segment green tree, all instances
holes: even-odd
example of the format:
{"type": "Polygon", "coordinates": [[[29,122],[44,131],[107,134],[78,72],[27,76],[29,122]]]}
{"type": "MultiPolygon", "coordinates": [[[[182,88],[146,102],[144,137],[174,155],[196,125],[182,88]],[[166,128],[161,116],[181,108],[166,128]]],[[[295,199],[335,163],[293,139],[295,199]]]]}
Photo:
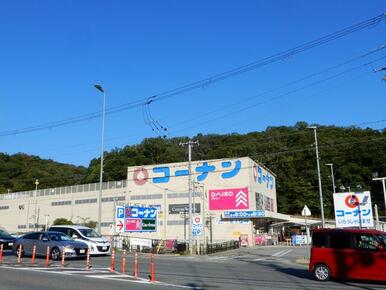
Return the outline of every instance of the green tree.
{"type": "Polygon", "coordinates": [[[54,220],[53,225],[71,225],[73,224],[72,221],[65,218],[58,218],[54,220]]]}

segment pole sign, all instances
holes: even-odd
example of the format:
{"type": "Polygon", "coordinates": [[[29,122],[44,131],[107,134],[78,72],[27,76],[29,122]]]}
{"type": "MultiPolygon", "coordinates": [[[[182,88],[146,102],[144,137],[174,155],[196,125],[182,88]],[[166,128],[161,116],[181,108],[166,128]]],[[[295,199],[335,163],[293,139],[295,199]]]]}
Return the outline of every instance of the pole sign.
{"type": "Polygon", "coordinates": [[[193,221],[192,222],[192,234],[194,237],[199,236],[201,236],[203,231],[203,226],[202,217],[198,215],[196,215],[192,217],[193,221]]]}
{"type": "Polygon", "coordinates": [[[371,196],[369,191],[355,193],[351,192],[343,193],[334,193],[334,201],[336,228],[355,227],[362,227],[366,228],[370,227],[374,227],[373,214],[372,206],[371,201],[371,196]]]}
{"type": "Polygon", "coordinates": [[[124,232],[125,216],[125,208],[122,206],[117,206],[116,209],[116,217],[115,228],[115,232],[122,233],[124,232]]]}
{"type": "Polygon", "coordinates": [[[119,233],[124,232],[153,232],[157,231],[157,208],[155,207],[124,206],[120,206],[116,208],[116,228],[119,233]]]}

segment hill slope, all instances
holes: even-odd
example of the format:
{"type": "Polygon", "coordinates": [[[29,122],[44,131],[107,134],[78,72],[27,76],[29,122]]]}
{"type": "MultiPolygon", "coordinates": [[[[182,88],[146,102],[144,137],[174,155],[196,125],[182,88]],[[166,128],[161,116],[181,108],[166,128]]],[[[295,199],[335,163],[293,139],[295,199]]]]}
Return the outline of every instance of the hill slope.
{"type": "MultiPolygon", "coordinates": [[[[192,138],[200,142],[200,146],[194,148],[192,156],[194,160],[249,156],[271,169],[277,176],[278,207],[280,212],[298,214],[306,203],[314,213],[319,213],[319,197],[313,132],[308,129],[306,122],[300,122],[292,127],[270,127],[262,132],[252,132],[247,134],[205,135],[200,134],[192,138]]],[[[373,175],[386,176],[386,130],[381,131],[351,127],[319,126],[318,131],[318,138],[323,189],[325,201],[326,215],[331,216],[333,212],[332,206],[332,188],[329,168],[324,164],[333,162],[337,191],[341,185],[355,190],[358,185],[364,190],[371,190],[373,202],[379,204],[381,211],[384,207],[381,184],[372,182],[373,175]]],[[[8,188],[14,191],[33,189],[35,178],[39,178],[43,188],[81,183],[97,182],[99,178],[100,159],[93,159],[87,168],[57,163],[51,160],[43,160],[37,157],[20,154],[12,155],[0,154],[0,192],[5,192],[8,188]]],[[[187,161],[186,150],[178,144],[187,141],[187,136],[169,139],[155,138],[144,139],[140,144],[115,149],[105,155],[104,181],[126,179],[128,166],[187,161]]]]}

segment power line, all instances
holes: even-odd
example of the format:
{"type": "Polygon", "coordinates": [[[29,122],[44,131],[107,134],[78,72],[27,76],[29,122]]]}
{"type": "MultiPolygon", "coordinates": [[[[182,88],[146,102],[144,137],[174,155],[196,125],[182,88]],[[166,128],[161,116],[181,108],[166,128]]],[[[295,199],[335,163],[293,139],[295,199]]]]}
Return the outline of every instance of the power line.
{"type": "MultiPolygon", "coordinates": [[[[154,102],[158,101],[188,92],[205,86],[210,85],[235,76],[248,72],[267,65],[287,59],[295,55],[311,49],[325,44],[369,27],[373,27],[380,23],[384,19],[386,14],[383,13],[379,15],[324,36],[297,46],[247,64],[206,78],[183,86],[154,95],[154,102]]],[[[58,127],[90,120],[101,116],[103,112],[99,111],[61,120],[23,128],[14,130],[0,131],[0,136],[7,136],[23,134],[48,129],[52,129],[58,127]]],[[[148,101],[148,97],[124,104],[112,107],[106,110],[106,114],[111,114],[116,113],[144,105],[148,101]]]]}
{"type": "MultiPolygon", "coordinates": [[[[261,93],[255,96],[249,97],[237,103],[242,103],[250,99],[270,93],[277,90],[300,82],[315,76],[334,69],[354,61],[363,58],[380,51],[386,48],[386,45],[382,45],[377,48],[369,50],[365,53],[342,62],[331,67],[327,68],[315,73],[310,74],[297,80],[288,83],[261,93]]],[[[151,124],[151,123],[158,122],[151,117],[147,117],[148,113],[144,112],[147,111],[145,107],[148,103],[153,101],[153,98],[148,98],[147,102],[142,108],[143,117],[146,124],[149,124],[153,131],[155,130],[151,124]]],[[[237,104],[232,104],[234,105],[224,107],[216,110],[199,115],[192,119],[180,122],[176,125],[178,126],[182,124],[188,123],[201,117],[207,115],[213,114],[213,112],[220,111],[225,109],[229,107],[233,107],[237,104]]],[[[310,97],[330,90],[335,88],[335,87],[325,90],[321,91],[309,96],[310,97]]],[[[96,149],[91,150],[74,152],[74,154],[78,153],[89,152],[95,151],[96,149]]],[[[160,131],[159,128],[163,129],[164,131],[168,130],[163,126],[159,124],[158,132],[160,131]]],[[[131,138],[135,135],[142,135],[143,132],[136,134],[132,134],[130,138],[131,138]]],[[[58,156],[69,155],[69,153],[63,153],[65,154],[56,155],[54,156],[58,156]]],[[[177,131],[181,131],[192,127],[186,127],[177,131]]],[[[66,146],[69,147],[77,147],[81,145],[79,145],[66,146]]],[[[107,140],[119,139],[117,138],[111,138],[107,140]]],[[[344,83],[340,81],[339,86],[344,83]]],[[[158,134],[163,136],[166,134],[158,134]]],[[[121,144],[126,146],[126,143],[121,144]]],[[[48,156],[52,157],[52,154],[48,156]]],[[[127,138],[126,136],[122,138],[127,138]]],[[[87,143],[83,145],[88,145],[87,143]]],[[[229,128],[229,126],[226,127],[229,128]]]]}
{"type": "Polygon", "coordinates": [[[386,45],[381,45],[380,47],[370,50],[365,53],[358,56],[354,57],[332,66],[314,73],[309,74],[294,81],[289,82],[277,87],[267,90],[256,95],[251,96],[240,100],[239,98],[237,102],[207,112],[206,112],[197,116],[193,119],[188,120],[180,122],[178,122],[177,127],[183,124],[188,123],[199,118],[207,116],[217,112],[225,110],[229,108],[234,108],[235,106],[248,101],[271,93],[279,90],[293,85],[314,77],[348,64],[357,60],[361,59],[378,52],[386,48],[386,45]]]}
{"type": "MultiPolygon", "coordinates": [[[[234,114],[246,111],[269,102],[274,101],[310,88],[337,78],[342,76],[353,71],[364,67],[384,59],[386,58],[386,55],[376,59],[354,67],[348,69],[331,76],[325,78],[303,86],[276,96],[267,99],[241,108],[236,110],[231,111],[227,113],[208,120],[199,123],[194,125],[194,127],[198,125],[204,125],[208,123],[229,117],[230,113],[234,114]]],[[[180,131],[186,130],[186,128],[179,130],[180,131]]]]}

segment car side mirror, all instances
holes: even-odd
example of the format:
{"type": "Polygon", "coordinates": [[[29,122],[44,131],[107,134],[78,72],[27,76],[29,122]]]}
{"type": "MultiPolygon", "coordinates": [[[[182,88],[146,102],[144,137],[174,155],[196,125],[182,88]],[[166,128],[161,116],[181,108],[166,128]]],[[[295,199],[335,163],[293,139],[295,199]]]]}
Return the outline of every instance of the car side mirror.
{"type": "Polygon", "coordinates": [[[384,251],[384,246],[382,245],[377,245],[376,248],[377,251],[384,251]]]}
{"type": "Polygon", "coordinates": [[[43,242],[47,242],[48,240],[48,238],[44,237],[42,239],[43,242]]]}

